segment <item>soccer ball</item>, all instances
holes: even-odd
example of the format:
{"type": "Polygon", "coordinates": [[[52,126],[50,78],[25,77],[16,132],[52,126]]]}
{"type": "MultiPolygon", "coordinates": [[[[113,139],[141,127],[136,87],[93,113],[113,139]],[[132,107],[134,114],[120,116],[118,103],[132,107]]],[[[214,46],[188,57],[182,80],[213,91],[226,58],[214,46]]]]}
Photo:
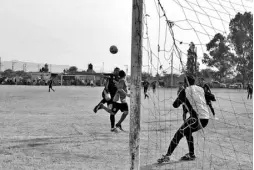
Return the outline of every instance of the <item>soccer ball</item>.
{"type": "Polygon", "coordinates": [[[114,45],[113,45],[109,48],[111,49],[109,49],[112,54],[116,54],[118,52],[118,48],[114,45]]]}

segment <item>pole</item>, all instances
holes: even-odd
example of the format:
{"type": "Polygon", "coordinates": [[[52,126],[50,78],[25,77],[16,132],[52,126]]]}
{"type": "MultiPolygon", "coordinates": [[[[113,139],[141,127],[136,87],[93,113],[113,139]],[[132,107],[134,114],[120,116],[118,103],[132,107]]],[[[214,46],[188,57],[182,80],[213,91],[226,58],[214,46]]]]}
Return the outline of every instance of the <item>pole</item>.
{"type": "Polygon", "coordinates": [[[197,66],[197,48],[196,47],[194,48],[195,56],[194,54],[195,60],[195,76],[197,76],[197,71],[198,73],[197,66]]]}
{"type": "Polygon", "coordinates": [[[171,54],[171,89],[173,86],[173,51],[171,54]]]}
{"type": "Polygon", "coordinates": [[[128,75],[128,65],[124,65],[126,69],[126,75],[128,75]]]}
{"type": "Polygon", "coordinates": [[[143,0],[133,0],[132,7],[132,32],[131,55],[131,83],[130,112],[130,131],[129,138],[130,160],[130,170],[139,170],[140,168],[140,127],[141,93],[141,82],[142,60],[142,32],[143,26],[142,22],[143,16],[143,0]]]}
{"type": "Polygon", "coordinates": [[[1,56],[0,59],[0,73],[1,71],[1,67],[2,65],[1,60],[1,56]]]}

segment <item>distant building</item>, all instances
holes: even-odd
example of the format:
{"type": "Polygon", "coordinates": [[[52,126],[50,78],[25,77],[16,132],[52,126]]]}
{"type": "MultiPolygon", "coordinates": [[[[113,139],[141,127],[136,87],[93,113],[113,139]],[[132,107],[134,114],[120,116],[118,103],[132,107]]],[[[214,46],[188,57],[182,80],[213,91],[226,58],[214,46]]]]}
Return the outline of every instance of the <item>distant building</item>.
{"type": "Polygon", "coordinates": [[[51,77],[51,73],[37,72],[29,72],[29,73],[31,76],[31,81],[44,80],[47,82],[50,78],[51,77]]]}
{"type": "Polygon", "coordinates": [[[94,82],[94,84],[100,86],[104,84],[104,80],[105,80],[103,77],[102,73],[88,72],[75,72],[77,73],[69,74],[63,74],[59,75],[61,76],[61,83],[63,86],[63,81],[68,80],[79,80],[86,85],[90,85],[90,82],[94,82]]]}

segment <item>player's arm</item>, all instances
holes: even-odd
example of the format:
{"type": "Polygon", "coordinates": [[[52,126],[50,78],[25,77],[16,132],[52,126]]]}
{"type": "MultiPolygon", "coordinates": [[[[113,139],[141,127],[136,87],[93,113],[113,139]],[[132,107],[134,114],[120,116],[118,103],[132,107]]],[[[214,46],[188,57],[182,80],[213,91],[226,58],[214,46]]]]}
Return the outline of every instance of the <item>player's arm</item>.
{"type": "Polygon", "coordinates": [[[108,78],[105,84],[105,89],[104,89],[107,93],[108,91],[109,79],[108,78]]]}
{"type": "Polygon", "coordinates": [[[210,87],[206,84],[205,83],[205,87],[207,91],[207,92],[211,93],[211,91],[210,87]]]}
{"type": "Polygon", "coordinates": [[[183,89],[179,94],[175,101],[173,102],[173,106],[174,108],[178,108],[183,102],[186,98],[185,95],[185,90],[183,89]]]}

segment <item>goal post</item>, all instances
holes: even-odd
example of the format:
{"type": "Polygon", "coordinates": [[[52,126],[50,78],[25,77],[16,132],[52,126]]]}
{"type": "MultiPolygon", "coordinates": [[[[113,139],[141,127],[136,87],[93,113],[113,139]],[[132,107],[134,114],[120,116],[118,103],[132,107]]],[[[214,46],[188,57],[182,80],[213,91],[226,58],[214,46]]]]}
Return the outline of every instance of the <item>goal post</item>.
{"type": "Polygon", "coordinates": [[[140,123],[141,101],[141,83],[142,61],[142,36],[143,22],[142,24],[143,16],[143,0],[133,0],[132,3],[132,30],[131,53],[131,85],[130,89],[131,93],[130,102],[130,125],[129,140],[130,162],[130,170],[139,170],[140,168],[140,123]]]}

